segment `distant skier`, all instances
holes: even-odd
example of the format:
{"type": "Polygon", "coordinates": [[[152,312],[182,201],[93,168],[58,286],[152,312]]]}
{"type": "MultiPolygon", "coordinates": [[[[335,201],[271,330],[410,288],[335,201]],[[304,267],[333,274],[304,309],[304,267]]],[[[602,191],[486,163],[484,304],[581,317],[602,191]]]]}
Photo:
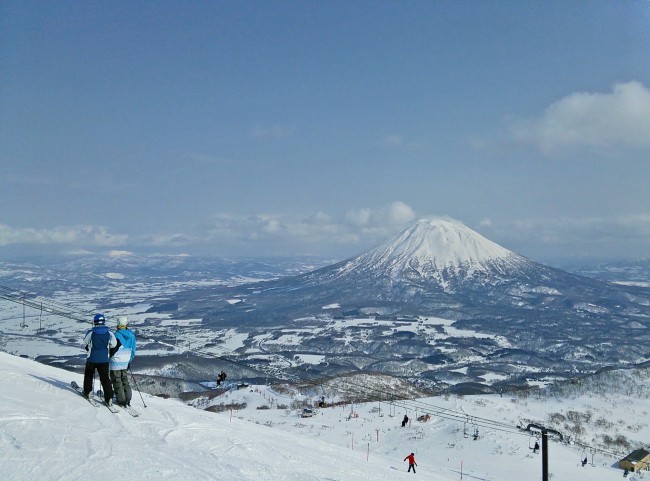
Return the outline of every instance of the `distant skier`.
{"type": "Polygon", "coordinates": [[[114,335],[105,325],[105,319],[103,314],[96,314],[93,321],[94,327],[87,332],[83,340],[83,345],[88,353],[84,374],[84,385],[83,390],[85,398],[88,398],[93,388],[93,384],[95,369],[99,372],[100,381],[103,389],[105,402],[109,405],[112,403],[113,391],[109,375],[109,371],[110,349],[117,347],[117,341],[114,335]]]}
{"type": "Polygon", "coordinates": [[[408,424],[409,420],[408,416],[406,415],[404,415],[404,417],[402,421],[401,427],[405,427],[408,424]]]}
{"type": "Polygon", "coordinates": [[[533,453],[537,453],[539,451],[540,447],[538,442],[535,442],[533,449],[533,453]]]}
{"type": "Polygon", "coordinates": [[[404,458],[404,462],[408,460],[409,466],[408,471],[406,472],[410,472],[412,468],[414,474],[416,473],[415,468],[417,464],[415,460],[414,453],[411,453],[411,454],[404,458]]]}
{"type": "Polygon", "coordinates": [[[224,382],[227,377],[227,375],[223,369],[218,376],[217,381],[217,386],[219,386],[224,382]]]}
{"type": "Polygon", "coordinates": [[[583,467],[587,464],[588,460],[586,456],[583,461],[582,459],[582,467],[583,467]]]}
{"type": "Polygon", "coordinates": [[[115,333],[115,337],[118,345],[111,350],[112,356],[110,360],[110,377],[117,400],[117,404],[123,407],[129,406],[132,398],[132,390],[129,381],[127,371],[136,354],[136,337],[132,330],[128,330],[128,318],[124,316],[117,317],[117,329],[115,333]]]}

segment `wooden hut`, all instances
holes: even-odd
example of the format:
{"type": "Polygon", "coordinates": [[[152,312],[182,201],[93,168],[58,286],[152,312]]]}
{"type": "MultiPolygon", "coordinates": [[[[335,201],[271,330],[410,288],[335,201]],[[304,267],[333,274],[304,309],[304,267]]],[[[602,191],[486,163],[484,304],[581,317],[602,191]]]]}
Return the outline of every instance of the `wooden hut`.
{"type": "Polygon", "coordinates": [[[650,465],[650,452],[644,449],[637,449],[619,461],[619,469],[626,469],[631,472],[637,472],[643,470],[648,470],[650,465]]]}

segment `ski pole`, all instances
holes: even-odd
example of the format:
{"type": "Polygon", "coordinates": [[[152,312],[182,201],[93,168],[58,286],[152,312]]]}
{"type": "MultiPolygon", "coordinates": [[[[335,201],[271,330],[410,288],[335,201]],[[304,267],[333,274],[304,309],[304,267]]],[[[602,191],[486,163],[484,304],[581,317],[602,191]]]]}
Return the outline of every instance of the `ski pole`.
{"type": "Polygon", "coordinates": [[[141,392],[138,386],[135,378],[130,368],[130,366],[128,369],[132,377],[134,384],[140,395],[144,407],[146,408],[147,406],[144,400],[141,392]]]}

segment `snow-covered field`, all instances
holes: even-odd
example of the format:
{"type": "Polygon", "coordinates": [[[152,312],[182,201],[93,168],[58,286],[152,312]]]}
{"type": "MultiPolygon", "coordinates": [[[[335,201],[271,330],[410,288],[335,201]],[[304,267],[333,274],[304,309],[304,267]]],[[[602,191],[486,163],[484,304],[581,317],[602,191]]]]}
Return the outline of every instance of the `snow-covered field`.
{"type": "MultiPolygon", "coordinates": [[[[111,292],[105,296],[116,299],[114,308],[99,309],[100,299],[91,300],[72,297],[79,312],[87,312],[87,323],[61,317],[13,302],[0,299],[0,333],[0,350],[16,355],[26,355],[33,359],[43,355],[64,357],[84,355],[80,342],[89,327],[93,312],[103,312],[112,328],[116,316],[129,316],[131,328],[137,333],[139,356],[163,356],[188,352],[195,352],[203,356],[222,356],[236,352],[247,355],[249,360],[264,360],[270,368],[284,369],[304,365],[328,364],[326,355],[294,352],[302,350],[302,345],[313,339],[332,338],[344,346],[370,344],[375,342],[372,332],[383,332],[386,337],[406,332],[425,338],[442,353],[453,354],[455,350],[441,343],[451,338],[491,339],[500,347],[511,347],[504,337],[456,328],[451,320],[433,317],[427,317],[398,321],[368,317],[337,319],[326,315],[321,318],[309,317],[297,319],[294,325],[285,329],[278,328],[260,335],[229,328],[220,329],[204,326],[201,318],[180,318],[168,313],[149,312],[151,305],[146,296],[161,297],[164,293],[151,286],[142,285],[124,293],[111,292]]],[[[482,364],[483,358],[467,354],[458,361],[463,366],[471,362],[482,364]]],[[[65,295],[61,295],[52,302],[64,307],[65,295]]],[[[446,380],[451,383],[460,382],[462,378],[446,380]]]]}
{"type": "Polygon", "coordinates": [[[145,407],[136,391],[132,402],[141,413],[136,419],[123,412],[113,414],[103,407],[94,408],[69,388],[70,381],[83,381],[79,375],[0,352],[0,470],[2,480],[72,481],[89,479],[116,480],[256,480],[311,481],[358,480],[389,481],[412,478],[403,457],[414,451],[418,465],[416,477],[434,481],[466,480],[513,481],[542,479],[541,456],[528,448],[536,438],[514,428],[523,422],[560,423],[563,433],[602,450],[596,451],[552,440],[548,443],[550,480],[592,481],[622,478],[622,472],[616,466],[620,454],[629,451],[619,444],[646,445],[650,435],[647,373],[625,374],[619,386],[610,382],[618,377],[610,376],[608,381],[576,386],[575,390],[542,397],[482,396],[429,398],[402,402],[334,406],[316,410],[315,417],[299,417],[303,403],[316,401],[267,386],[250,386],[213,399],[210,404],[224,407],[218,414],[194,408],[175,400],[144,396],[145,407]],[[399,425],[405,412],[412,419],[404,429],[399,425]],[[416,421],[417,416],[433,413],[427,422],[416,421]],[[228,406],[246,403],[245,409],[231,410],[228,406]],[[467,424],[453,419],[456,415],[466,416],[467,424]],[[584,468],[579,462],[585,455],[589,462],[584,468]],[[477,440],[472,439],[476,425],[480,432],[477,440]]]}

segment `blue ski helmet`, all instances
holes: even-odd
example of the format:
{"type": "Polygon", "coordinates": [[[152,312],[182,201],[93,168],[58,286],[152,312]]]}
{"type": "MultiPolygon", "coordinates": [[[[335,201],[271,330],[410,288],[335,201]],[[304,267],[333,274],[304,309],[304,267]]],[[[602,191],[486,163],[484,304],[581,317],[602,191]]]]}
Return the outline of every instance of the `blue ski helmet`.
{"type": "Polygon", "coordinates": [[[105,325],[105,319],[103,314],[99,313],[94,316],[94,321],[93,319],[94,325],[105,325]]]}

